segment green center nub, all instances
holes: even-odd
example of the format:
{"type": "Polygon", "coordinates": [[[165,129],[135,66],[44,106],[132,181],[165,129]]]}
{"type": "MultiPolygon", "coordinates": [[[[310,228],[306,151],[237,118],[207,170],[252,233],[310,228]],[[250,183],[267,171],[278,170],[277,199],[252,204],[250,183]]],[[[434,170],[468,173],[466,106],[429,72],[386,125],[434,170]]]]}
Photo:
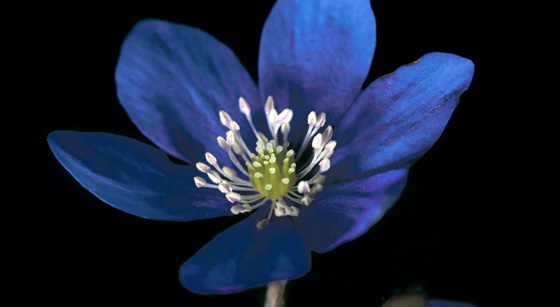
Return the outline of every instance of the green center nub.
{"type": "Polygon", "coordinates": [[[285,142],[283,146],[277,145],[275,141],[271,140],[266,143],[258,140],[256,150],[259,155],[251,154],[251,162],[246,162],[249,172],[250,181],[254,188],[269,199],[275,201],[287,194],[296,181],[296,163],[294,163],[294,151],[288,148],[289,143],[285,142]]]}

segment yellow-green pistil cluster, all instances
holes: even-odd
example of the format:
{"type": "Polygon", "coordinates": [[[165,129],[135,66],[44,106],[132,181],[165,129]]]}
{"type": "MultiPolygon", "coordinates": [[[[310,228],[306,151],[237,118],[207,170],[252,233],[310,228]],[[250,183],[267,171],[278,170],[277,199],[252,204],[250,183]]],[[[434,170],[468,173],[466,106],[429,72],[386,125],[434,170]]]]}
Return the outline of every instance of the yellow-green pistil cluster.
{"type": "Polygon", "coordinates": [[[288,193],[295,183],[297,179],[296,174],[296,164],[294,158],[294,151],[287,148],[288,144],[287,141],[283,146],[277,145],[274,140],[270,140],[265,145],[262,141],[258,141],[256,149],[257,155],[251,153],[251,162],[246,162],[249,173],[249,179],[254,188],[269,199],[275,201],[288,194],[288,193]]]}

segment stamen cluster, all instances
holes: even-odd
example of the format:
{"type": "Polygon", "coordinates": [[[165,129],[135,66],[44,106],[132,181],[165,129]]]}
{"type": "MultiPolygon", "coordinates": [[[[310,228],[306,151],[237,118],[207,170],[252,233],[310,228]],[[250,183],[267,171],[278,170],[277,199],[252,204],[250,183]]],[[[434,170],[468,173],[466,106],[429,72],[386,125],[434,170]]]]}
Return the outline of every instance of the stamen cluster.
{"type": "Polygon", "coordinates": [[[272,137],[270,141],[263,133],[256,130],[252,120],[250,106],[242,96],[239,100],[239,108],[244,115],[257,139],[255,153],[249,150],[240,133],[240,126],[224,111],[219,112],[220,123],[229,129],[226,133],[226,137],[218,136],[217,140],[220,147],[226,151],[232,163],[243,175],[239,177],[236,170],[227,166],[221,167],[214,155],[208,152],[205,156],[208,165],[199,161],[196,166],[201,172],[206,174],[213,184],[209,183],[201,177],[194,177],[195,185],[200,188],[214,188],[225,194],[226,199],[234,204],[231,209],[233,214],[247,213],[264,205],[268,201],[272,202],[268,217],[256,224],[259,230],[267,226],[274,212],[277,217],[286,216],[296,216],[300,213],[297,206],[287,204],[286,199],[298,205],[309,206],[322,189],[325,178],[324,174],[330,167],[330,160],[337,143],[332,139],[333,129],[329,125],[322,133],[318,133],[319,129],[324,126],[326,119],[325,113],[317,114],[313,111],[308,114],[308,130],[297,154],[294,150],[289,148],[288,138],[293,111],[288,108],[279,113],[275,110],[273,98],[269,96],[265,105],[265,113],[269,130],[272,137]],[[310,142],[312,150],[310,157],[305,163],[298,163],[310,142]],[[282,143],[279,142],[279,130],[282,136],[282,143]],[[239,159],[245,161],[243,165],[239,159]]]}

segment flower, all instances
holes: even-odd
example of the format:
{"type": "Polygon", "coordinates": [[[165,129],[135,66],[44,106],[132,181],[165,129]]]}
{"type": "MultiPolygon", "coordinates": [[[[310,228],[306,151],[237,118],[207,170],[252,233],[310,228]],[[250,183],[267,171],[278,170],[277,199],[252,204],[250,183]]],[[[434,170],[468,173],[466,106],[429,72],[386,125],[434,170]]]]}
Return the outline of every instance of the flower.
{"type": "Polygon", "coordinates": [[[258,88],[230,49],[202,30],[159,20],[141,20],[124,40],[116,71],[117,95],[127,113],[143,134],[161,149],[124,137],[106,133],[55,131],[48,136],[49,145],[58,160],[80,184],[109,205],[136,216],[154,220],[187,221],[240,214],[247,217],[217,236],[180,267],[180,281],[186,288],[198,293],[229,293],[266,284],[272,281],[298,278],[310,270],[310,251],[327,252],[361,235],[371,227],[398,198],[405,184],[408,168],[437,141],[457,104],[460,94],[469,86],[474,69],[471,61],[452,54],[430,53],[361,89],[372,59],[376,40],[374,16],[368,1],[318,0],[314,1],[278,0],[264,25],[260,47],[258,88]],[[187,162],[188,166],[173,164],[165,153],[187,162]]]}

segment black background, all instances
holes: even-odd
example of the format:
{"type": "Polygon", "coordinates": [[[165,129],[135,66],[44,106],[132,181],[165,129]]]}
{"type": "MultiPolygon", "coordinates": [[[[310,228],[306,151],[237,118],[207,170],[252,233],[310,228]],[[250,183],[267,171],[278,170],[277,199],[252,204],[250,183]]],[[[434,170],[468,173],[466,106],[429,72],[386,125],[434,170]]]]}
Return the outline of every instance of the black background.
{"type": "MultiPolygon", "coordinates": [[[[546,5],[533,0],[521,6],[491,2],[449,1],[372,1],[377,21],[377,46],[368,82],[432,51],[454,52],[475,62],[475,77],[439,141],[412,169],[400,201],[365,235],[326,254],[313,254],[312,272],[288,284],[288,306],[326,305],[340,298],[353,305],[377,306],[392,295],[418,287],[432,297],[466,301],[482,306],[545,306],[548,294],[547,226],[548,222],[547,89],[546,5]]],[[[52,302],[60,306],[79,306],[83,303],[174,306],[226,305],[261,306],[265,288],[224,296],[200,296],[183,289],[178,280],[178,267],[218,233],[237,221],[231,217],[185,223],[158,222],[141,219],[110,208],[80,186],[57,162],[47,147],[46,136],[51,130],[106,131],[147,141],[129,120],[117,100],[113,75],[121,42],[137,20],[154,17],[202,28],[232,48],[256,80],[258,47],[262,27],[273,1],[184,2],[172,4],[156,1],[145,5],[138,2],[99,5],[20,4],[18,30],[18,193],[18,301],[23,305],[52,302]]],[[[4,201],[4,207],[13,206],[12,201],[4,201]]]]}

